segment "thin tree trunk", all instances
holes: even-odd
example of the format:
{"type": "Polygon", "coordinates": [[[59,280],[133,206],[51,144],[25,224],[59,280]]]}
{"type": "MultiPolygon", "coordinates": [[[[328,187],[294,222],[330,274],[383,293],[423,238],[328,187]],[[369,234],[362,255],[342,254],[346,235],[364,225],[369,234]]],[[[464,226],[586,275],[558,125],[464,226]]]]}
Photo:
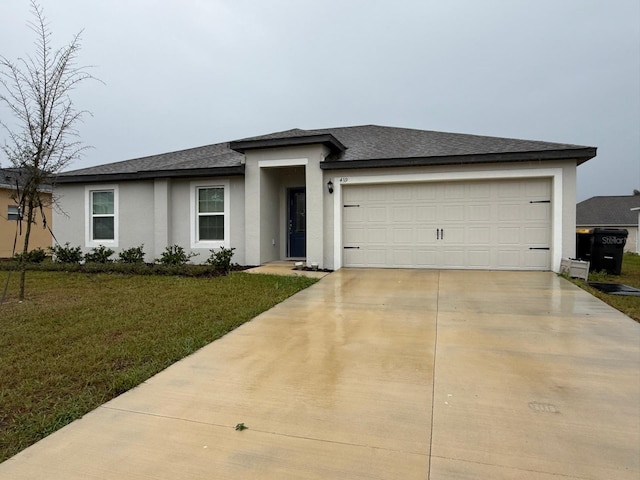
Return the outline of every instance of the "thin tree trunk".
{"type": "Polygon", "coordinates": [[[31,227],[33,222],[33,201],[30,196],[27,206],[27,222],[22,253],[20,261],[20,269],[19,292],[19,300],[23,302],[25,295],[25,289],[26,267],[31,227]]]}

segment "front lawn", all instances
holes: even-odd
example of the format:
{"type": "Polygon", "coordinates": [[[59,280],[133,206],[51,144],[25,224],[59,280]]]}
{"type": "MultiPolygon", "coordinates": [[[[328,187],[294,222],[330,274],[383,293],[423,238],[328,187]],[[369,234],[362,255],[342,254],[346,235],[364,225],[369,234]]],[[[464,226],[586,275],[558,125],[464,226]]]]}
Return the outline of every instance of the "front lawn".
{"type": "MultiPolygon", "coordinates": [[[[177,361],[216,339],[316,281],[308,278],[233,273],[227,277],[197,278],[74,273],[27,271],[27,301],[19,304],[16,298],[18,274],[12,273],[7,300],[0,307],[0,462],[114,397],[128,390],[177,361]]],[[[0,297],[9,273],[0,271],[0,297]]]]}
{"type": "MultiPolygon", "coordinates": [[[[589,276],[589,281],[593,282],[612,283],[623,284],[640,289],[640,255],[636,254],[626,253],[623,259],[621,275],[610,275],[600,272],[592,272],[589,276]]],[[[574,283],[635,320],[640,323],[640,297],[615,295],[604,293],[591,287],[585,282],[581,280],[571,279],[574,283]]]]}

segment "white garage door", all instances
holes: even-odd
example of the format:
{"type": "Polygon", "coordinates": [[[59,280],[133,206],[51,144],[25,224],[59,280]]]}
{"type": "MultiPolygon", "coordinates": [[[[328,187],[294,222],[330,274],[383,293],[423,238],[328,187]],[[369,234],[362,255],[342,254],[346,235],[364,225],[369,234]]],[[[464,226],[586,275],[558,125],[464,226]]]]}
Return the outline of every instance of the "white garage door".
{"type": "Polygon", "coordinates": [[[345,185],[343,189],[343,265],[355,267],[443,268],[550,270],[551,216],[551,183],[549,179],[525,179],[466,182],[360,185],[345,185]]]}

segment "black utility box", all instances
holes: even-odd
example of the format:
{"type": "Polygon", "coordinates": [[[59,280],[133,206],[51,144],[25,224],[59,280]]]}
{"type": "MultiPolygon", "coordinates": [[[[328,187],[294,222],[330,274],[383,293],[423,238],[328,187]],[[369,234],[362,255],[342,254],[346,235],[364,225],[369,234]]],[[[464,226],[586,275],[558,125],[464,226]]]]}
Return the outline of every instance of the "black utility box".
{"type": "Polygon", "coordinates": [[[590,262],[590,271],[605,271],[609,274],[620,275],[622,266],[624,248],[628,234],[628,230],[622,229],[594,228],[590,229],[578,230],[576,234],[576,256],[578,259],[590,262]]]}

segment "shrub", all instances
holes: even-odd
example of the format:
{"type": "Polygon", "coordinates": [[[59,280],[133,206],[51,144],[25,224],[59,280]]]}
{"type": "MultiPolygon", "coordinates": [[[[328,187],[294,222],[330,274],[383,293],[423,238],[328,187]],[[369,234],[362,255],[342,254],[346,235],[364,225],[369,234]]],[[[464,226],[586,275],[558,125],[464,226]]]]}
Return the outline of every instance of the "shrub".
{"type": "Polygon", "coordinates": [[[21,253],[15,254],[13,258],[20,263],[23,259],[27,263],[41,263],[47,258],[47,253],[41,248],[37,248],[30,251],[25,255],[21,253]]]}
{"type": "Polygon", "coordinates": [[[144,263],[144,255],[145,255],[143,250],[144,244],[143,244],[138,247],[134,247],[124,250],[119,253],[119,262],[127,264],[139,264],[144,263]]]}
{"type": "Polygon", "coordinates": [[[191,258],[199,254],[192,252],[186,255],[184,248],[176,244],[177,245],[167,246],[161,256],[158,262],[163,265],[185,265],[189,260],[191,258]]]}
{"type": "Polygon", "coordinates": [[[227,249],[224,247],[222,247],[217,251],[213,249],[210,250],[211,254],[206,263],[212,266],[216,271],[220,271],[226,275],[230,272],[232,266],[231,261],[235,248],[231,248],[227,249]]]}
{"type": "Polygon", "coordinates": [[[99,263],[103,264],[113,262],[109,258],[115,251],[102,245],[99,246],[90,250],[92,251],[85,255],[85,262],[90,263],[99,263]]]}
{"type": "Polygon", "coordinates": [[[66,242],[64,246],[56,245],[53,247],[49,247],[49,250],[52,255],[55,262],[71,264],[79,264],[83,260],[83,256],[82,251],[80,246],[74,247],[70,247],[70,243],[66,242]]]}

